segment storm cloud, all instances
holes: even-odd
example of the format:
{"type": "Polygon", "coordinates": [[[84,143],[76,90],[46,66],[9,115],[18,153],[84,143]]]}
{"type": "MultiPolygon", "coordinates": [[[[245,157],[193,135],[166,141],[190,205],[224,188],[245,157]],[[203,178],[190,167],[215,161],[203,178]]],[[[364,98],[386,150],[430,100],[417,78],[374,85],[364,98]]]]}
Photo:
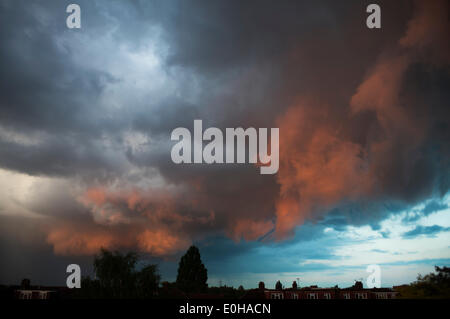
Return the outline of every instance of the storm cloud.
{"type": "Polygon", "coordinates": [[[450,97],[448,1],[379,1],[383,14],[381,30],[370,30],[365,25],[366,1],[281,1],[77,1],[82,9],[82,28],[70,30],[65,25],[67,1],[0,1],[0,167],[7,178],[0,181],[0,186],[31,178],[33,187],[27,188],[28,196],[16,200],[4,193],[0,219],[21,218],[45,218],[45,223],[39,222],[40,241],[51,246],[55,255],[93,255],[100,247],[134,249],[163,258],[179,253],[192,243],[223,235],[237,243],[241,241],[271,243],[299,237],[303,224],[311,222],[337,227],[344,225],[376,225],[382,218],[434,197],[443,198],[450,186],[450,97]],[[192,128],[194,119],[202,119],[205,127],[280,127],[280,170],[275,176],[262,176],[255,165],[175,165],[170,158],[170,132],[177,127],[192,128]]]}

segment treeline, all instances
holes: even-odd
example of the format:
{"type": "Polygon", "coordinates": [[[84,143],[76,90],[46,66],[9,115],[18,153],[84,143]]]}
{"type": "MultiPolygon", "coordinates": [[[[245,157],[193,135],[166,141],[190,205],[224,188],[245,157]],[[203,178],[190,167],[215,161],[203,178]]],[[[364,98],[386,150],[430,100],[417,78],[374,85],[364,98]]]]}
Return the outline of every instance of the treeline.
{"type": "Polygon", "coordinates": [[[206,268],[201,260],[200,253],[197,247],[191,246],[179,262],[178,272],[176,281],[172,283],[166,282],[161,282],[161,277],[158,270],[158,266],[154,264],[150,264],[143,267],[138,267],[139,261],[139,255],[133,252],[124,254],[103,249],[94,257],[94,278],[86,277],[81,278],[81,289],[74,289],[70,295],[73,298],[93,299],[98,298],[175,298],[198,297],[204,295],[215,295],[227,298],[237,298],[245,292],[242,286],[237,289],[230,287],[208,287],[207,282],[208,277],[206,268]]]}
{"type": "Polygon", "coordinates": [[[416,281],[408,285],[401,286],[396,289],[400,294],[399,298],[410,299],[450,299],[450,267],[442,267],[435,266],[435,273],[431,273],[424,276],[419,275],[416,281]]]}
{"type": "Polygon", "coordinates": [[[139,270],[136,268],[139,257],[136,253],[132,252],[125,254],[118,252],[112,252],[102,248],[99,255],[95,256],[94,265],[95,278],[93,279],[88,276],[81,279],[81,289],[74,289],[72,296],[78,298],[151,298],[158,289],[160,281],[157,265],[148,265],[139,270]]]}

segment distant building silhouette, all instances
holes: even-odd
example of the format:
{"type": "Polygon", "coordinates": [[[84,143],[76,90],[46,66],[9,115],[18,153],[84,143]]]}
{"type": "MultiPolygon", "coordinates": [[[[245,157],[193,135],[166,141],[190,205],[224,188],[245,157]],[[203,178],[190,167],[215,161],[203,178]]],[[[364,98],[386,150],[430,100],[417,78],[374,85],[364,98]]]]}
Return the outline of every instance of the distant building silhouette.
{"type": "Polygon", "coordinates": [[[297,285],[296,281],[293,281],[292,285],[292,289],[295,290],[297,290],[297,285]]]}
{"type": "Polygon", "coordinates": [[[259,282],[258,287],[258,289],[263,290],[265,289],[265,285],[264,282],[260,281],[262,282],[259,282]]]}
{"type": "MultiPolygon", "coordinates": [[[[264,281],[259,283],[259,288],[250,290],[243,296],[243,299],[322,299],[395,299],[398,293],[390,288],[370,288],[372,289],[363,288],[362,282],[358,281],[351,287],[341,289],[336,286],[332,288],[320,288],[316,285],[314,285],[307,287],[298,288],[296,282],[294,281],[291,288],[283,289],[265,289],[264,281]]],[[[280,288],[278,284],[276,288],[280,288]]]]}
{"type": "Polygon", "coordinates": [[[15,298],[18,299],[42,299],[40,300],[47,299],[54,299],[54,295],[57,294],[55,290],[32,289],[31,289],[19,289],[15,290],[15,298]]]}

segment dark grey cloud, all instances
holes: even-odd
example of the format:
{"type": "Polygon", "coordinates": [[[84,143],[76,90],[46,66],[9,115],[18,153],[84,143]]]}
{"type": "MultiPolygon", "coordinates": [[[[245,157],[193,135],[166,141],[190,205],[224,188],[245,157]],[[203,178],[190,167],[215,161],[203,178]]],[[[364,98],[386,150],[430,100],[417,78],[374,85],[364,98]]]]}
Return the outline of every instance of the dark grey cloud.
{"type": "Polygon", "coordinates": [[[448,208],[447,204],[441,201],[435,200],[431,200],[422,208],[424,209],[416,210],[414,211],[409,213],[404,219],[405,222],[414,222],[421,218],[448,208]]]}
{"type": "Polygon", "coordinates": [[[1,103],[1,119],[3,125],[15,127],[20,129],[43,130],[47,132],[54,133],[74,131],[79,132],[95,128],[90,122],[92,106],[95,102],[105,83],[113,79],[106,73],[97,72],[73,64],[70,60],[70,53],[58,47],[57,36],[65,32],[64,15],[57,13],[64,12],[64,6],[62,2],[56,5],[51,3],[18,1],[14,5],[9,1],[2,1],[3,9],[1,15],[1,37],[4,44],[0,51],[2,72],[0,81],[3,92],[1,103]]]}
{"type": "MultiPolygon", "coordinates": [[[[16,1],[0,0],[0,168],[25,174],[64,179],[70,186],[41,189],[27,204],[27,208],[54,221],[55,225],[63,222],[76,224],[75,232],[83,232],[81,225],[94,223],[91,208],[75,198],[90,188],[114,189],[105,206],[133,219],[145,209],[151,210],[167,204],[152,193],[158,177],[167,185],[184,189],[169,199],[178,219],[189,219],[177,229],[179,221],[166,216],[157,220],[157,225],[167,227],[199,243],[209,236],[228,236],[238,240],[244,238],[252,223],[276,223],[275,211],[283,188],[277,176],[260,176],[256,167],[237,165],[193,166],[174,165],[170,159],[170,132],[177,126],[192,128],[193,119],[203,119],[205,127],[275,127],[289,108],[301,106],[308,118],[294,148],[300,149],[311,140],[317,127],[328,127],[339,139],[356,144],[369,153],[372,146],[387,139],[391,146],[387,150],[367,157],[365,165],[374,165],[376,180],[373,193],[355,198],[339,198],[331,207],[318,205],[311,208],[307,220],[319,225],[316,231],[305,225],[292,237],[300,242],[319,237],[324,227],[332,227],[339,231],[347,225],[370,225],[376,231],[382,219],[412,207],[422,200],[445,195],[450,187],[448,66],[431,63],[427,57],[418,59],[407,67],[398,90],[400,108],[425,130],[423,139],[413,148],[409,136],[384,131],[379,114],[372,110],[349,115],[350,99],[379,61],[398,53],[397,45],[415,13],[412,1],[379,1],[383,11],[383,29],[368,30],[364,23],[368,1],[319,1],[207,1],[78,1],[82,9],[82,30],[68,30],[65,26],[65,8],[71,1],[16,1]],[[142,190],[138,208],[130,208],[129,188],[142,190]],[[215,214],[213,223],[199,223],[211,213],[215,214]],[[237,221],[242,219],[249,223],[237,229],[237,221]]],[[[273,228],[262,227],[263,232],[250,238],[258,243],[226,244],[219,250],[224,257],[242,254],[272,243],[273,228]]],[[[222,260],[215,251],[217,245],[206,249],[212,260],[222,260]]],[[[423,211],[427,214],[442,208],[431,203],[423,211]]],[[[256,262],[248,267],[262,272],[264,267],[256,262]]],[[[12,251],[13,244],[10,240],[4,249],[12,251]]],[[[267,269],[277,269],[275,260],[267,269]]]]}
{"type": "Polygon", "coordinates": [[[423,210],[422,211],[424,215],[428,215],[432,213],[440,211],[448,208],[448,205],[444,203],[441,203],[435,200],[434,200],[430,202],[423,208],[423,210]]]}
{"type": "Polygon", "coordinates": [[[414,238],[421,235],[425,235],[431,237],[441,232],[445,232],[450,230],[450,227],[443,227],[438,225],[435,225],[431,226],[417,226],[412,230],[405,233],[403,235],[404,238],[414,238]]]}
{"type": "Polygon", "coordinates": [[[24,217],[10,216],[2,216],[0,218],[0,280],[1,284],[19,285],[22,279],[26,278],[31,279],[31,285],[50,285],[61,286],[65,283],[67,276],[66,269],[68,265],[74,263],[79,264],[82,270],[82,275],[92,275],[93,271],[92,260],[92,256],[55,256],[51,247],[46,244],[46,235],[44,230],[46,226],[47,220],[24,217]]]}

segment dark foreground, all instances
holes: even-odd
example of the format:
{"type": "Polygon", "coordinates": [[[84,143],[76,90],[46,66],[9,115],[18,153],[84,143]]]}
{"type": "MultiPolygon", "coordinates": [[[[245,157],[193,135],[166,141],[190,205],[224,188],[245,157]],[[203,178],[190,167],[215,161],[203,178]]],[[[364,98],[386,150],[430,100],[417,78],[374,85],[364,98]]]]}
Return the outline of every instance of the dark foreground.
{"type": "Polygon", "coordinates": [[[140,314],[146,318],[271,318],[280,318],[293,315],[306,316],[326,314],[342,316],[352,316],[359,317],[367,315],[376,316],[380,318],[391,317],[393,312],[406,316],[425,310],[431,310],[435,313],[443,313],[448,308],[449,300],[400,300],[257,300],[252,301],[228,300],[87,300],[10,300],[4,305],[16,315],[33,315],[38,312],[63,317],[67,315],[73,317],[89,315],[91,317],[96,315],[103,316],[113,314],[117,316],[140,314]]]}

